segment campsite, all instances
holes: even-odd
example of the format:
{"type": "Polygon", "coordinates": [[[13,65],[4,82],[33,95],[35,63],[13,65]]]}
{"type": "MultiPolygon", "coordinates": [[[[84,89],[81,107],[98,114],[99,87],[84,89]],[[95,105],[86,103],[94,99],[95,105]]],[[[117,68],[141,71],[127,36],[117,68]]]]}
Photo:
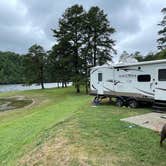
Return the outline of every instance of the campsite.
{"type": "Polygon", "coordinates": [[[0,166],[166,166],[166,5],[164,0],[92,0],[88,1],[82,0],[49,1],[31,0],[14,0],[6,1],[0,0],[0,166]]]}

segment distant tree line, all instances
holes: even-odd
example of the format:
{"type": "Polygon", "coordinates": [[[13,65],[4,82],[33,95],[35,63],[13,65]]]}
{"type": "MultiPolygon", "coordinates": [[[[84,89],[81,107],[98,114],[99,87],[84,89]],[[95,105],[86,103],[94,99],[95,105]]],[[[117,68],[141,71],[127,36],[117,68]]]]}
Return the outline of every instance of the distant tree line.
{"type": "Polygon", "coordinates": [[[8,84],[21,83],[25,82],[22,80],[24,80],[23,65],[23,56],[20,55],[12,52],[1,52],[0,50],[0,84],[8,84]]]}
{"type": "MultiPolygon", "coordinates": [[[[61,83],[61,87],[66,87],[68,82],[72,82],[76,88],[76,92],[80,93],[80,86],[84,86],[87,93],[88,93],[89,82],[90,68],[97,65],[101,65],[107,62],[112,60],[112,56],[117,53],[114,48],[115,42],[112,38],[112,34],[115,33],[115,29],[111,26],[107,16],[99,7],[92,7],[87,11],[80,5],[74,5],[74,6],[67,8],[59,20],[58,27],[52,30],[54,36],[56,41],[51,50],[45,51],[42,46],[35,44],[28,49],[28,53],[24,55],[20,55],[12,52],[0,52],[0,84],[6,84],[21,83],[29,85],[36,83],[41,85],[42,89],[44,89],[44,82],[54,82],[61,83]]],[[[139,61],[144,61],[160,59],[166,59],[166,7],[162,11],[164,16],[162,21],[158,24],[162,29],[158,32],[159,36],[158,43],[158,47],[159,51],[156,53],[150,53],[146,56],[142,56],[140,52],[136,52],[131,54],[124,52],[123,53],[120,60],[124,60],[126,58],[133,57],[139,61]]]]}
{"type": "Polygon", "coordinates": [[[130,54],[126,51],[123,51],[123,52],[120,57],[119,60],[120,63],[130,62],[130,59],[132,63],[132,60],[137,60],[139,62],[147,61],[156,60],[166,59],[166,49],[162,49],[164,50],[161,50],[156,53],[151,52],[146,55],[143,55],[138,51],[135,52],[130,54]]]}

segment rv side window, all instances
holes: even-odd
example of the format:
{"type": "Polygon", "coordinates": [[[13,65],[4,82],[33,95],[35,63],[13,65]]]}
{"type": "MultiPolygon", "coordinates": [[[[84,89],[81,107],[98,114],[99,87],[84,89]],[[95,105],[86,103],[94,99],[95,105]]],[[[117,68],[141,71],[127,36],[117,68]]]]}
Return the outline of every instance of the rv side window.
{"type": "Polygon", "coordinates": [[[138,79],[137,77],[138,81],[139,82],[150,82],[151,78],[151,76],[149,75],[138,75],[138,79]]]}
{"type": "Polygon", "coordinates": [[[101,82],[102,80],[102,73],[98,73],[98,81],[101,82]]]}
{"type": "Polygon", "coordinates": [[[158,77],[159,81],[166,81],[166,69],[159,69],[159,72],[158,77]]]}

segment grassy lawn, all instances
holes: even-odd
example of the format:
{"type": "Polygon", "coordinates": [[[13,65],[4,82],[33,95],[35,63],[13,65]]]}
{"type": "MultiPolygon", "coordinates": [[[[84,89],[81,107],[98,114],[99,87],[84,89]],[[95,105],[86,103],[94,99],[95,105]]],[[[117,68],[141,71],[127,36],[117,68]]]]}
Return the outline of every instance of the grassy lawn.
{"type": "Polygon", "coordinates": [[[166,161],[166,145],[162,148],[159,147],[159,135],[151,130],[135,126],[133,128],[129,128],[129,124],[119,120],[122,118],[145,113],[151,111],[147,109],[138,109],[134,110],[126,108],[119,108],[106,104],[96,107],[91,107],[91,101],[92,97],[87,95],[81,94],[79,95],[75,94],[73,88],[69,88],[65,89],[33,90],[32,91],[5,93],[0,94],[0,97],[22,95],[32,99],[36,102],[31,107],[17,110],[2,112],[0,114],[0,165],[58,165],[69,165],[73,166],[82,165],[129,165],[133,166],[148,165],[165,165],[166,161]]]}

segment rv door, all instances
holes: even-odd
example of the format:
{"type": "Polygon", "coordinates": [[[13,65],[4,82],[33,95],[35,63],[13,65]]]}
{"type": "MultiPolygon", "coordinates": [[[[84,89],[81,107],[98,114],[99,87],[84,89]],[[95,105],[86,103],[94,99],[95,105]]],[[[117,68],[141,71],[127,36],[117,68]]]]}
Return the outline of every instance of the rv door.
{"type": "Polygon", "coordinates": [[[103,94],[103,74],[104,73],[100,72],[98,74],[98,89],[97,87],[98,91],[98,94],[101,95],[103,94]]]}
{"type": "Polygon", "coordinates": [[[155,100],[161,100],[165,101],[164,100],[166,101],[166,68],[159,68],[157,71],[158,78],[157,79],[155,83],[156,88],[155,89],[155,100]]]}

